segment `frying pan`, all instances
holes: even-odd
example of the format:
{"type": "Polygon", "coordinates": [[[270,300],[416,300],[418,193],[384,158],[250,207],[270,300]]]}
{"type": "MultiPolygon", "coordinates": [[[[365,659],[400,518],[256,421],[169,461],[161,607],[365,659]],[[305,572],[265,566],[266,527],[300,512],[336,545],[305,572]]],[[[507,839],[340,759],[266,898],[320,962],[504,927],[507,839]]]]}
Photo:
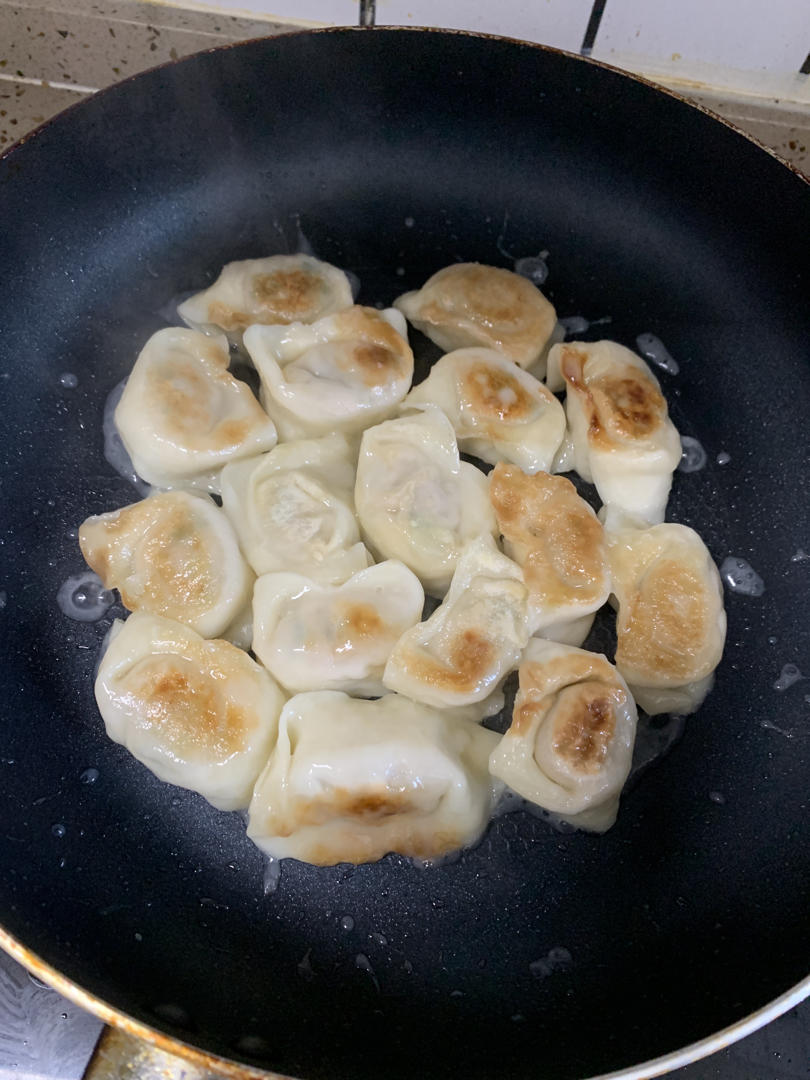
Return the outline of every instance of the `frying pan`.
{"type": "Polygon", "coordinates": [[[771,1014],[808,992],[810,859],[806,809],[810,762],[806,682],[774,690],[782,665],[806,661],[810,365],[810,192],[801,178],[733,129],[664,92],[605,67],[541,47],[465,34],[384,29],[309,32],[217,50],[139,76],[58,117],[0,161],[2,442],[3,656],[0,912],[6,946],[101,1012],[171,1045],[298,1077],[538,1077],[566,1080],[628,1068],[707,1037],[785,995],[771,1014]],[[392,854],[376,865],[322,869],[289,862],[275,891],[263,891],[263,864],[238,815],[220,814],[195,795],[160,783],[106,737],[92,697],[93,667],[114,607],[100,623],[70,622],[54,601],[61,582],[82,568],[74,531],[86,515],[133,501],[137,493],[102,456],[103,403],[179,292],[204,286],[227,260],[296,249],[303,236],[319,256],[358,274],[361,302],[383,304],[457,258],[512,266],[511,258],[548,251],[548,293],[562,316],[611,317],[608,335],[631,346],[637,333],[655,332],[681,364],[679,377],[662,376],[677,427],[704,443],[707,467],[676,476],[668,517],[698,528],[716,559],[743,557],[765,580],[761,598],[728,593],[729,634],[716,688],[673,750],[636,778],[609,834],[561,833],[523,811],[502,816],[462,859],[425,872],[392,854]]]}

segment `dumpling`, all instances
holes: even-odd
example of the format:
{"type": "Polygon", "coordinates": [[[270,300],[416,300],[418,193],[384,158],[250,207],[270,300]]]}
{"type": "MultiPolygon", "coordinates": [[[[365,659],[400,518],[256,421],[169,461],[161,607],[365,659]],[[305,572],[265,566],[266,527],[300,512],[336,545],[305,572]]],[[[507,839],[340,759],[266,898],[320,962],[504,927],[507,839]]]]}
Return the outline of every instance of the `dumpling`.
{"type": "Polygon", "coordinates": [[[117,588],[126,607],[132,611],[141,610],[183,622],[204,637],[217,637],[224,633],[250,599],[253,575],[243,559],[235,534],[225,514],[208,497],[175,491],[154,494],[139,502],[108,513],[88,518],[79,529],[79,545],[89,566],[99,575],[106,589],[117,588]]]}
{"type": "Polygon", "coordinates": [[[297,324],[284,327],[254,326],[244,333],[244,344],[261,378],[261,401],[276,424],[282,441],[336,432],[356,433],[391,416],[410,388],[414,362],[404,318],[392,308],[381,312],[373,308],[354,307],[309,325],[297,324]]]}
{"type": "Polygon", "coordinates": [[[275,858],[291,857],[323,867],[342,862],[358,864],[376,860],[391,852],[430,861],[476,842],[486,826],[492,805],[492,789],[486,762],[499,736],[467,720],[449,716],[393,694],[374,701],[357,700],[338,692],[324,691],[296,695],[282,711],[276,748],[257,783],[249,811],[247,835],[265,852],[275,858]]]}
{"type": "Polygon", "coordinates": [[[245,328],[254,324],[273,325],[297,322],[310,323],[351,306],[353,302],[351,286],[346,273],[333,266],[304,253],[230,262],[224,267],[216,281],[208,288],[194,295],[178,306],[178,314],[191,328],[220,327],[237,345],[245,328]]]}
{"type": "Polygon", "coordinates": [[[199,792],[216,807],[223,810],[243,809],[248,806],[255,780],[266,763],[275,742],[278,717],[285,698],[269,674],[244,652],[223,640],[206,640],[181,623],[138,611],[123,623],[117,622],[99,668],[95,686],[96,699],[110,739],[123,745],[161,780],[199,792]]]}
{"type": "Polygon", "coordinates": [[[590,630],[594,614],[608,599],[610,592],[610,571],[603,527],[590,507],[577,493],[573,484],[565,478],[542,472],[529,476],[515,466],[500,464],[490,473],[490,495],[506,553],[522,568],[528,592],[529,624],[531,633],[574,646],[581,645],[590,630]]]}
{"type": "Polygon", "coordinates": [[[681,459],[682,449],[679,434],[668,416],[667,405],[656,379],[644,361],[631,351],[611,341],[555,345],[549,356],[550,385],[557,385],[551,374],[558,370],[567,385],[566,407],[569,435],[573,450],[573,467],[585,481],[594,483],[601,499],[609,508],[634,515],[650,525],[663,521],[674,471],[681,459]]]}
{"type": "Polygon", "coordinates": [[[603,832],[615,822],[619,796],[630,770],[637,722],[636,705],[622,677],[604,656],[542,639],[530,641],[519,669],[519,690],[515,700],[512,724],[490,756],[490,771],[520,795],[548,811],[561,815],[581,828],[603,832]]]}
{"type": "Polygon", "coordinates": [[[380,558],[399,559],[418,576],[429,595],[442,596],[447,589],[464,544],[478,536],[495,533],[496,526],[489,499],[486,477],[473,465],[461,462],[451,423],[436,406],[424,406],[411,413],[368,429],[362,437],[354,498],[358,516],[366,540],[380,558]]]}
{"type": "Polygon", "coordinates": [[[615,661],[640,706],[651,715],[668,712],[686,715],[696,711],[711,688],[714,671],[722,656],[727,629],[720,575],[704,543],[697,533],[685,525],[665,523],[648,529],[624,528],[606,531],[617,612],[617,645],[615,661]]]}
{"type": "Polygon", "coordinates": [[[344,436],[332,435],[316,440],[303,440],[280,444],[267,454],[226,466],[222,474],[223,507],[236,530],[246,557],[257,574],[284,571],[303,573],[314,580],[326,584],[339,584],[371,563],[371,557],[362,541],[354,511],[355,456],[344,436]]]}
{"type": "Polygon", "coordinates": [[[392,647],[402,634],[421,619],[425,596],[418,578],[400,562],[388,561],[364,569],[339,586],[319,585],[303,575],[286,573],[268,574],[259,578],[255,585],[253,651],[284,688],[291,693],[319,689],[340,690],[359,696],[378,696],[385,693],[381,676],[392,647]]]}
{"type": "Polygon", "coordinates": [[[269,450],[277,441],[276,428],[248,387],[228,373],[229,351],[225,339],[182,328],[168,328],[155,333],[144,346],[132,370],[115,413],[115,423],[139,477],[159,487],[196,487],[218,492],[220,470],[229,461],[269,450]]]}
{"type": "Polygon", "coordinates": [[[468,545],[459,559],[449,590],[443,602],[428,619],[407,630],[396,644],[385,667],[383,682],[386,687],[428,705],[440,708],[472,704],[489,696],[508,673],[515,668],[529,637],[527,625],[527,592],[519,567],[496,549],[491,538],[480,538],[468,545]]]}
{"type": "Polygon", "coordinates": [[[534,284],[512,271],[476,263],[458,263],[439,270],[417,291],[401,295],[394,304],[414,326],[446,352],[470,346],[479,346],[495,349],[523,369],[538,365],[557,324],[555,309],[534,284]]]}
{"type": "Polygon", "coordinates": [[[427,378],[410,392],[405,404],[434,403],[448,416],[455,430],[460,450],[493,464],[499,461],[513,462],[529,473],[550,469],[565,435],[566,423],[562,406],[545,385],[494,350],[483,348],[467,348],[448,353],[434,364],[427,378]]]}

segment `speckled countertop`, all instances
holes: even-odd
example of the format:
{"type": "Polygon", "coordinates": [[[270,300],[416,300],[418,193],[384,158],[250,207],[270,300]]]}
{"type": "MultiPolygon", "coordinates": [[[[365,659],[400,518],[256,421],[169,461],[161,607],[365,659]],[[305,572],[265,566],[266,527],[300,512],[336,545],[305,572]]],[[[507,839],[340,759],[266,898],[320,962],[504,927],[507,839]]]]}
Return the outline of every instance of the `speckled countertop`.
{"type": "MultiPolygon", "coordinates": [[[[0,0],[0,152],[55,113],[117,80],[154,65],[224,43],[289,31],[290,24],[202,12],[137,0],[0,0]]],[[[14,1016],[18,1026],[16,1042],[0,1025],[0,1080],[19,1080],[30,1077],[73,1080],[81,1075],[101,1025],[51,991],[31,981],[18,965],[0,953],[0,1018],[14,1016]]],[[[805,1002],[761,1031],[706,1060],[671,1074],[678,1080],[807,1080],[810,1076],[810,1001],[805,1002]]],[[[810,174],[810,108],[752,95],[719,93],[707,88],[675,87],[734,122],[810,174]]]]}

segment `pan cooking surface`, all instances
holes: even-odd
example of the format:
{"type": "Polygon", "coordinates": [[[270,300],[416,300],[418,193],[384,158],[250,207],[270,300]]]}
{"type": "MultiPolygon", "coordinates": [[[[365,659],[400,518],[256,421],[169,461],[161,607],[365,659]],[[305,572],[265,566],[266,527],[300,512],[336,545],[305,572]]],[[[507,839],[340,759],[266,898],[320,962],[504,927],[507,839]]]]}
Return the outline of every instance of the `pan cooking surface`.
{"type": "Polygon", "coordinates": [[[144,75],[69,112],[0,162],[0,219],[6,286],[0,294],[0,390],[2,394],[3,718],[0,752],[0,920],[21,942],[90,991],[141,1020],[218,1054],[302,1077],[445,1076],[580,1077],[643,1061],[715,1031],[786,990],[810,970],[810,846],[807,841],[808,682],[774,690],[784,665],[807,660],[808,525],[810,277],[808,186],[767,154],[693,108],[614,72],[535,47],[442,32],[343,31],[295,35],[222,50],[144,75]],[[92,695],[93,670],[107,622],[70,622],[55,603],[59,585],[83,567],[74,532],[85,516],[135,500],[137,493],[104,460],[101,427],[105,397],[126,373],[172,296],[208,284],[226,260],[297,249],[300,231],[318,256],[358,274],[361,303],[386,303],[456,258],[502,264],[549,251],[546,290],[561,316],[612,317],[589,332],[633,346],[638,333],[656,333],[681,365],[679,375],[660,375],[675,424],[708,451],[704,469],[676,475],[667,518],[696,527],[716,559],[742,557],[766,582],[762,597],[727,594],[729,638],[714,690],[679,742],[624,798],[617,825],[604,837],[560,833],[523,812],[499,817],[478,847],[453,863],[423,872],[396,856],[358,868],[285,864],[277,890],[264,893],[264,865],[238,816],[218,813],[196,795],[161,784],[105,736],[92,695]]]}

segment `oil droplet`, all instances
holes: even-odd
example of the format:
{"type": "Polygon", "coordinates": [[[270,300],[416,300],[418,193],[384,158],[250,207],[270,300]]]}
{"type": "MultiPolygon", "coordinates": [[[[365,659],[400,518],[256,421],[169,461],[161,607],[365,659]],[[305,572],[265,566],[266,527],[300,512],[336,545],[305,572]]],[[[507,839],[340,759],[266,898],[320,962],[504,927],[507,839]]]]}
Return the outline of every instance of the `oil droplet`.
{"type": "Polygon", "coordinates": [[[681,460],[677,467],[680,472],[691,473],[701,470],[707,464],[707,454],[701,443],[695,437],[681,435],[682,453],[681,460]]]}
{"type": "Polygon", "coordinates": [[[779,676],[773,685],[773,689],[780,692],[784,691],[796,683],[804,679],[803,674],[795,664],[791,663],[784,665],[779,676]]]}
{"type": "Polygon", "coordinates": [[[373,968],[367,956],[359,952],[355,958],[355,965],[358,969],[367,973],[370,977],[378,993],[380,992],[380,986],[373,968]]]}
{"type": "Polygon", "coordinates": [[[534,978],[543,979],[557,972],[565,972],[571,968],[573,961],[570,951],[563,947],[552,947],[544,958],[529,963],[529,970],[534,978]]]}
{"type": "Polygon", "coordinates": [[[355,925],[355,921],[352,916],[346,915],[341,918],[340,923],[341,928],[345,931],[349,932],[353,930],[355,925]]]}
{"type": "Polygon", "coordinates": [[[99,770],[94,767],[89,767],[82,771],[79,777],[81,783],[88,785],[94,784],[98,779],[100,775],[99,770]]]}
{"type": "Polygon", "coordinates": [[[152,1012],[161,1019],[176,1026],[187,1028],[191,1026],[191,1019],[188,1012],[183,1007],[173,1003],[162,1003],[153,1007],[152,1012]]]}
{"type": "Polygon", "coordinates": [[[521,276],[526,278],[537,286],[543,285],[547,279],[549,271],[545,259],[549,252],[544,252],[537,256],[531,257],[523,257],[516,260],[514,264],[514,272],[521,276]]]}
{"type": "Polygon", "coordinates": [[[269,1055],[270,1051],[270,1046],[266,1040],[260,1036],[249,1034],[240,1037],[234,1045],[237,1050],[248,1055],[255,1057],[264,1057],[269,1055]]]}
{"type": "Polygon", "coordinates": [[[791,558],[791,562],[797,563],[810,560],[810,555],[800,548],[791,558]]]}
{"type": "Polygon", "coordinates": [[[558,321],[565,331],[566,336],[572,336],[586,333],[590,328],[590,324],[589,320],[582,316],[577,315],[563,318],[558,321]]]}
{"type": "Polygon", "coordinates": [[[100,620],[112,605],[115,599],[114,593],[106,589],[98,576],[90,570],[81,574],[69,577],[58,590],[56,599],[60,610],[71,619],[82,622],[94,622],[100,620]]]}
{"type": "Polygon", "coordinates": [[[312,967],[311,960],[311,949],[308,949],[297,966],[298,974],[307,981],[311,981],[314,977],[315,973],[312,967]]]}
{"type": "Polygon", "coordinates": [[[636,337],[636,345],[640,354],[648,361],[671,375],[677,375],[680,369],[678,364],[661,340],[656,336],[650,333],[642,333],[636,337]]]}
{"type": "Polygon", "coordinates": [[[728,556],[720,566],[720,575],[727,588],[731,591],[746,596],[758,597],[764,594],[765,588],[763,580],[746,561],[738,557],[728,556]]]}
{"type": "Polygon", "coordinates": [[[61,386],[70,389],[75,389],[78,385],[78,377],[72,373],[64,373],[59,376],[59,382],[61,386]]]}
{"type": "Polygon", "coordinates": [[[731,456],[728,452],[724,451],[720,451],[717,455],[716,460],[718,465],[724,465],[730,462],[731,456]]]}
{"type": "Polygon", "coordinates": [[[724,795],[720,792],[716,791],[711,791],[708,796],[711,801],[719,805],[723,805],[726,803],[726,799],[724,795]]]}
{"type": "Polygon", "coordinates": [[[263,882],[263,890],[265,896],[276,892],[279,886],[282,868],[281,860],[269,856],[266,858],[263,882]]]}
{"type": "Polygon", "coordinates": [[[66,825],[59,823],[52,825],[51,829],[52,835],[58,838],[63,838],[66,834],[66,825]]]}
{"type": "Polygon", "coordinates": [[[375,932],[368,934],[369,940],[380,946],[387,946],[388,944],[387,938],[383,934],[375,932]]]}

